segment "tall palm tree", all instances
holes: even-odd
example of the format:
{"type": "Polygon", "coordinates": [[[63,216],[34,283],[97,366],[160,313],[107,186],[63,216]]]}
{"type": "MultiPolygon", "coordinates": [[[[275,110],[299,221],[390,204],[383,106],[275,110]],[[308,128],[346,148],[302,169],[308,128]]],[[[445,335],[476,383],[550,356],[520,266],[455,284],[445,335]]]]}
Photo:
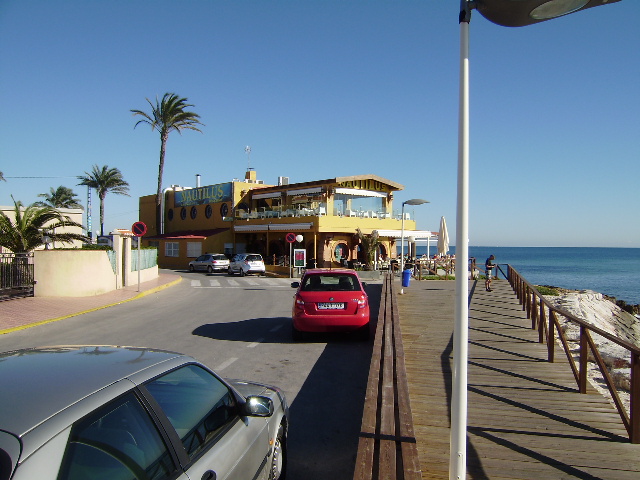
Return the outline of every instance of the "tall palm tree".
{"type": "Polygon", "coordinates": [[[184,129],[194,130],[203,133],[197,127],[197,125],[204,125],[199,120],[200,116],[193,112],[188,111],[185,109],[195,106],[187,103],[187,98],[182,98],[174,93],[165,93],[160,102],[156,96],[155,106],[148,98],[146,99],[151,108],[151,113],[148,114],[140,110],[131,110],[134,116],[140,116],[143,118],[134,125],[134,129],[141,123],[145,123],[151,126],[152,130],[157,130],[160,134],[161,142],[158,175],[158,183],[156,197],[156,231],[160,234],[161,216],[162,184],[167,140],[171,131],[177,131],[179,134],[184,129]]]}
{"type": "Polygon", "coordinates": [[[84,185],[96,189],[98,195],[100,200],[100,235],[104,235],[104,202],[106,195],[110,192],[115,194],[128,196],[129,184],[124,180],[120,171],[116,168],[110,168],[105,164],[102,168],[94,164],[92,172],[85,172],[85,175],[76,177],[82,181],[77,185],[84,185]]]}
{"type": "Polygon", "coordinates": [[[3,175],[3,172],[0,171],[0,180],[5,181],[6,181],[3,175]]]}
{"type": "Polygon", "coordinates": [[[50,187],[50,193],[37,194],[46,200],[37,202],[34,205],[41,206],[50,206],[56,208],[78,208],[82,209],[83,207],[73,190],[64,186],[60,186],[56,189],[50,187]]]}
{"type": "Polygon", "coordinates": [[[71,243],[74,239],[85,242],[89,239],[81,234],[72,233],[61,231],[55,232],[61,227],[82,227],[82,225],[73,221],[67,216],[62,214],[51,206],[43,206],[31,205],[24,207],[22,202],[14,200],[12,195],[14,203],[14,209],[13,220],[4,212],[0,210],[0,246],[5,247],[17,254],[28,252],[44,244],[43,233],[44,228],[48,230],[47,236],[53,241],[64,243],[71,243]]]}

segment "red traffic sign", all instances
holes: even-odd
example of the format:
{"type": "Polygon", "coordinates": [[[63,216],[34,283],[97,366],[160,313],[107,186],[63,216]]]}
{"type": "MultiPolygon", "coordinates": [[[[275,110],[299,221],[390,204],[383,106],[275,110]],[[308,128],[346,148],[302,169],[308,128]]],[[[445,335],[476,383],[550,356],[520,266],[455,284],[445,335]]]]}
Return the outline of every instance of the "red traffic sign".
{"type": "Polygon", "coordinates": [[[147,227],[145,223],[141,221],[138,221],[133,224],[131,228],[132,231],[135,236],[140,237],[145,235],[147,231],[147,227]]]}
{"type": "Polygon", "coordinates": [[[296,240],[296,234],[294,233],[287,233],[285,239],[286,237],[286,241],[290,243],[294,243],[296,240]]]}

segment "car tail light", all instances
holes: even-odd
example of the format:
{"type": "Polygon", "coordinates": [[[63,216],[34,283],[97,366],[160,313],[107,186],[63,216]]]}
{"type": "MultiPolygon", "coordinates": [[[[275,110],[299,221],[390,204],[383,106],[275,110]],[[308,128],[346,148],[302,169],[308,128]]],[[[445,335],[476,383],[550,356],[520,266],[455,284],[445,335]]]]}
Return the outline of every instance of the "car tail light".
{"type": "Polygon", "coordinates": [[[357,301],[358,309],[364,309],[367,305],[367,299],[365,296],[361,296],[357,301]]]}
{"type": "Polygon", "coordinates": [[[302,308],[303,308],[305,304],[304,300],[299,296],[296,296],[295,301],[296,306],[302,308]]]}

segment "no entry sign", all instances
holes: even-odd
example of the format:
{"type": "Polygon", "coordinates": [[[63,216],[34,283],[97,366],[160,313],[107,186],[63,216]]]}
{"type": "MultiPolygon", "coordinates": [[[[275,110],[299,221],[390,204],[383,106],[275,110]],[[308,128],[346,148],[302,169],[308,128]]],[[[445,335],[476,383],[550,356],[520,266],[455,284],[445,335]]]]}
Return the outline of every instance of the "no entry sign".
{"type": "Polygon", "coordinates": [[[132,232],[135,236],[140,237],[145,235],[147,231],[147,227],[145,223],[140,221],[138,221],[133,224],[131,228],[132,232]]]}
{"type": "Polygon", "coordinates": [[[286,236],[286,241],[290,243],[294,243],[296,240],[296,234],[294,233],[287,233],[286,236]]]}

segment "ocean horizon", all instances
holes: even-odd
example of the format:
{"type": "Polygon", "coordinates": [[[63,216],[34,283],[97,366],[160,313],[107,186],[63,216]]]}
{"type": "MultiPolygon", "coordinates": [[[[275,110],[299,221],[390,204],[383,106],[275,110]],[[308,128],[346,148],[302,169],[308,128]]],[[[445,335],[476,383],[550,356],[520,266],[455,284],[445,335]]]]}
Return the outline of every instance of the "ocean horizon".
{"type": "MultiPolygon", "coordinates": [[[[496,257],[494,264],[509,264],[531,283],[537,285],[547,285],[576,290],[592,290],[632,304],[640,304],[640,248],[576,247],[509,247],[469,246],[469,256],[476,258],[477,263],[482,264],[492,254],[496,257]]],[[[419,256],[427,253],[427,246],[419,243],[416,249],[419,256]]],[[[436,245],[432,244],[429,249],[429,254],[434,255],[437,251],[436,245]]],[[[455,246],[449,249],[449,254],[455,254],[455,246]]]]}

